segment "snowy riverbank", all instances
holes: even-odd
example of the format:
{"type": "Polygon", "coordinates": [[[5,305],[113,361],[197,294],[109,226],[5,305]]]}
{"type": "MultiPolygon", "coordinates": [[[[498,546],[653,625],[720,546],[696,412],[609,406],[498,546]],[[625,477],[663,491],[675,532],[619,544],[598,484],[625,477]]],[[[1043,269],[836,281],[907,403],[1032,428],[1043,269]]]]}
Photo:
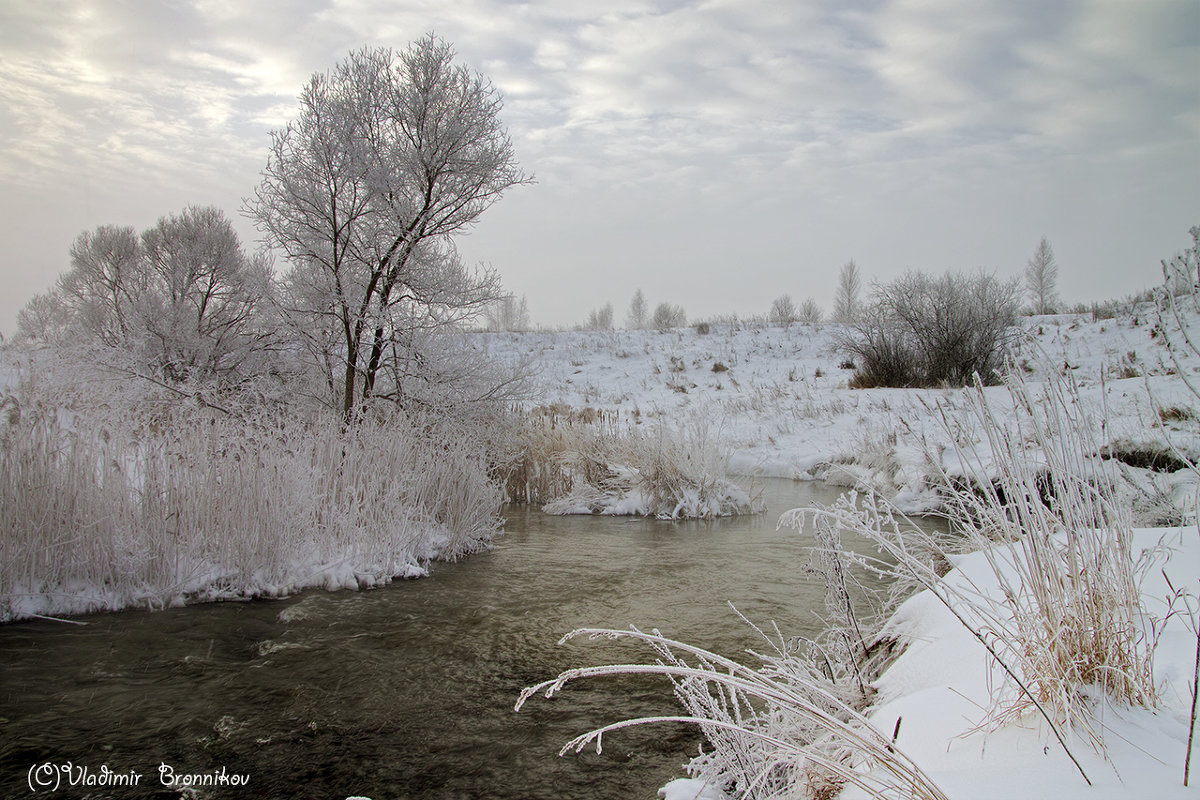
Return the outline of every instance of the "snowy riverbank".
{"type": "MultiPolygon", "coordinates": [[[[1194,690],[1200,533],[1188,520],[1196,508],[1197,473],[1180,466],[1200,453],[1200,408],[1178,371],[1200,372],[1192,354],[1169,353],[1149,308],[1136,313],[1104,320],[1072,315],[1028,319],[1017,363],[1029,387],[1039,387],[1052,372],[1071,388],[1068,415],[1095,443],[1120,485],[1115,496],[1139,526],[1132,541],[1145,614],[1139,636],[1154,637],[1152,681],[1158,696],[1148,709],[1124,706],[1084,687],[1078,699],[1102,728],[1103,750],[1078,730],[1068,729],[1066,743],[1078,767],[1042,720],[1029,712],[998,725],[985,723],[998,704],[1017,702],[1010,683],[975,635],[954,612],[989,634],[951,590],[984,596],[1002,594],[1002,583],[981,552],[958,557],[944,579],[949,607],[927,589],[906,600],[886,626],[907,648],[877,681],[878,695],[868,716],[885,737],[898,728],[896,743],[949,798],[1053,797],[1057,798],[1194,797],[1183,781],[1194,690]]],[[[699,426],[725,443],[734,472],[825,481],[877,490],[908,514],[934,510],[943,502],[936,489],[948,478],[987,475],[992,467],[985,431],[971,426],[970,401],[963,390],[848,389],[849,370],[836,348],[836,327],[748,328],[720,325],[709,331],[502,334],[479,340],[492,354],[532,356],[540,366],[544,404],[618,412],[631,425],[699,426]]],[[[685,778],[663,788],[666,800],[720,800],[726,795],[698,780],[685,778]]],[[[983,389],[984,404],[1006,425],[1019,417],[1004,386],[983,389]]],[[[1046,455],[1030,443],[1027,458],[1035,464],[1046,455]]]]}
{"type": "MultiPolygon", "coordinates": [[[[731,474],[821,480],[840,486],[866,485],[893,499],[907,514],[931,511],[938,506],[929,454],[938,455],[946,472],[958,469],[955,443],[941,421],[966,407],[961,389],[851,389],[846,386],[853,373],[837,345],[839,325],[793,325],[788,328],[720,324],[702,334],[693,329],[647,331],[490,333],[475,335],[474,346],[491,358],[512,362],[528,358],[533,365],[538,404],[575,410],[595,409],[639,428],[663,425],[682,432],[695,431],[722,444],[731,474]]],[[[1129,498],[1151,519],[1154,505],[1189,502],[1192,473],[1143,469],[1139,460],[1168,450],[1166,439],[1188,456],[1200,456],[1200,427],[1185,415],[1196,401],[1178,374],[1148,307],[1140,312],[1099,321],[1086,314],[1023,318],[1025,332],[1015,361],[1031,384],[1039,383],[1048,369],[1067,374],[1078,385],[1081,409],[1105,446],[1130,456],[1126,471],[1139,496],[1129,498]],[[1181,408],[1183,416],[1158,413],[1181,408]]],[[[1002,408],[1008,391],[997,385],[983,391],[1002,408]]],[[[1192,372],[1200,367],[1192,358],[1181,365],[1192,372]]]]}

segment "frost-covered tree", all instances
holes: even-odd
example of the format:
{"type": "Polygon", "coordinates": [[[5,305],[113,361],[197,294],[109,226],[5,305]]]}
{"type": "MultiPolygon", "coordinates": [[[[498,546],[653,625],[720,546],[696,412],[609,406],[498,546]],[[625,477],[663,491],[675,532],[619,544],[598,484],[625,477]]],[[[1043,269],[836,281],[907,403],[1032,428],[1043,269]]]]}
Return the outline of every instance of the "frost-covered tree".
{"type": "Polygon", "coordinates": [[[631,300],[630,306],[626,318],[626,328],[633,330],[641,330],[649,327],[649,315],[648,306],[643,291],[639,288],[635,292],[631,300]]]}
{"type": "Polygon", "coordinates": [[[384,48],[356,50],[329,72],[314,75],[301,94],[299,116],[285,128],[274,132],[263,180],[246,206],[269,245],[285,253],[293,273],[288,318],[320,368],[335,370],[327,376],[335,405],[349,422],[373,395],[402,399],[427,382],[421,372],[430,357],[420,352],[420,343],[480,314],[500,293],[495,273],[466,270],[454,253],[452,238],[469,227],[509,188],[530,181],[518,168],[511,142],[499,118],[502,101],[488,80],[455,61],[451,45],[432,35],[417,40],[400,54],[384,48]]]}
{"type": "Polygon", "coordinates": [[[66,344],[70,337],[70,330],[73,319],[71,310],[64,301],[62,293],[57,288],[44,293],[36,294],[17,314],[17,341],[57,345],[66,344]]]}
{"type": "Polygon", "coordinates": [[[1024,274],[1026,291],[1035,314],[1053,314],[1060,303],[1057,292],[1058,265],[1055,260],[1052,248],[1047,238],[1043,235],[1032,257],[1028,260],[1024,274]]]}
{"type": "Polygon", "coordinates": [[[182,213],[161,218],[155,226],[141,233],[141,260],[144,265],[143,288],[137,303],[139,317],[147,337],[147,353],[164,376],[175,380],[233,374],[265,343],[274,340],[275,333],[255,318],[266,303],[271,277],[269,265],[263,256],[248,258],[229,219],[216,207],[188,207],[182,213]]]}
{"type": "Polygon", "coordinates": [[[809,297],[802,303],[798,313],[799,320],[807,324],[816,324],[822,321],[823,315],[823,311],[813,298],[809,297]]]}
{"type": "Polygon", "coordinates": [[[610,302],[602,307],[594,310],[590,312],[587,321],[585,325],[586,329],[596,331],[607,331],[612,330],[613,326],[614,309],[610,302]]]}
{"type": "Polygon", "coordinates": [[[273,324],[262,319],[262,310],[270,291],[270,270],[264,258],[248,258],[227,216],[214,207],[189,207],[179,214],[161,218],[155,226],[138,235],[133,228],[104,225],[79,235],[71,248],[71,265],[50,294],[36,298],[26,308],[19,323],[26,338],[76,345],[99,345],[129,358],[128,364],[163,380],[238,380],[246,376],[247,361],[270,350],[274,342],[273,324]]]}
{"type": "Polygon", "coordinates": [[[653,327],[661,333],[671,329],[685,327],[687,323],[686,314],[681,306],[664,302],[656,306],[652,319],[653,327]]]}
{"type": "Polygon", "coordinates": [[[512,294],[505,294],[489,305],[485,313],[488,329],[494,331],[527,331],[531,326],[527,298],[523,295],[519,300],[512,294]]]}
{"type": "Polygon", "coordinates": [[[853,322],[859,315],[862,309],[861,297],[862,285],[861,275],[855,261],[851,260],[844,265],[839,272],[838,285],[835,296],[833,314],[834,321],[844,323],[853,322]]]}
{"type": "Polygon", "coordinates": [[[70,268],[59,278],[56,291],[82,336],[109,346],[128,346],[135,336],[140,303],[148,291],[148,276],[142,256],[139,237],[134,228],[103,225],[77,236],[70,252],[70,268]]]}
{"type": "Polygon", "coordinates": [[[772,303],[768,316],[768,320],[771,325],[787,328],[797,320],[797,311],[794,303],[789,295],[785,294],[776,298],[772,303]]]}

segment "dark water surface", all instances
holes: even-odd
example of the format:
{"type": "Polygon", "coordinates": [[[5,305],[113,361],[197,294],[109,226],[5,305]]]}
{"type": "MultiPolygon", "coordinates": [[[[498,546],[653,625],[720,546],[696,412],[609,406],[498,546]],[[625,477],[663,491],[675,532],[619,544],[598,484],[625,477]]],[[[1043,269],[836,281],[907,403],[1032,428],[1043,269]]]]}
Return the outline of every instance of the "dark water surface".
{"type": "Polygon", "coordinates": [[[555,755],[567,740],[594,727],[630,716],[679,713],[667,682],[654,679],[596,679],[574,685],[553,701],[535,697],[519,715],[511,710],[521,689],[571,666],[644,661],[651,654],[636,645],[579,641],[557,647],[560,636],[578,626],[659,628],[666,634],[733,656],[758,645],[755,634],[729,610],[726,600],[762,626],[774,619],[787,635],[815,633],[823,588],[803,571],[811,538],[775,528],[779,513],[791,507],[835,500],[838,492],[818,484],[767,481],[763,490],[769,511],[761,516],[685,523],[593,517],[548,517],[534,510],[515,509],[492,551],[433,568],[431,577],[364,592],[310,592],[287,599],[90,616],[85,627],[40,620],[0,627],[0,797],[151,797],[160,789],[159,764],[168,764],[178,773],[247,775],[246,787],[202,789],[197,797],[344,798],[355,794],[378,800],[488,798],[650,799],[696,752],[701,738],[689,727],[641,727],[608,735],[603,754],[555,755]],[[137,788],[69,787],[63,774],[58,792],[31,793],[26,781],[34,764],[65,765],[143,776],[137,788]]]}

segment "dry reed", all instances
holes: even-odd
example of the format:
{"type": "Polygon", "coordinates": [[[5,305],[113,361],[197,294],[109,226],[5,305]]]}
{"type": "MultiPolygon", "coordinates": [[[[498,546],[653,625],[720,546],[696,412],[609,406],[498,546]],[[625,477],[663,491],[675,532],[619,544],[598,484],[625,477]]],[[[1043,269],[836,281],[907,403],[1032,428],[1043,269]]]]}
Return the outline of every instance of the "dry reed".
{"type": "Polygon", "coordinates": [[[335,420],[266,414],[250,419],[174,403],[133,421],[86,410],[69,415],[28,396],[10,400],[0,455],[0,621],[45,612],[66,613],[256,594],[279,595],[307,586],[356,587],[420,573],[431,558],[451,558],[483,546],[498,528],[499,492],[485,470],[483,448],[443,419],[372,418],[345,432],[335,420]]]}

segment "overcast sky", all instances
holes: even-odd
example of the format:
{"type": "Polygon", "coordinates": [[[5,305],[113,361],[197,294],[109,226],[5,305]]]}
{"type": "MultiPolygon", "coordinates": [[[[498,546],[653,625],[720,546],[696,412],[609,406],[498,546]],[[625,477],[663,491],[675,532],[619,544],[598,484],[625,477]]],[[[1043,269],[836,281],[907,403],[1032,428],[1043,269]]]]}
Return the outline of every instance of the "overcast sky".
{"type": "Polygon", "coordinates": [[[1200,2],[1185,0],[1048,2],[1044,0],[791,0],[568,0],[312,0],[0,1],[0,331],[12,333],[16,311],[67,267],[69,246],[78,233],[108,222],[144,228],[190,204],[215,204],[231,215],[249,248],[258,234],[239,212],[265,162],[269,133],[291,120],[302,84],[364,44],[401,48],[428,31],[453,42],[461,60],[489,77],[505,97],[503,114],[523,169],[538,181],[506,194],[459,245],[464,257],[500,270],[507,290],[526,298],[535,324],[572,325],[611,301],[619,324],[639,286],[650,303],[680,303],[691,317],[763,314],[781,293],[831,306],[838,267],[854,258],[868,280],[887,280],[912,267],[937,272],[982,268],[1017,276],[1045,234],[1060,265],[1059,291],[1070,302],[1110,299],[1156,284],[1159,261],[1189,244],[1188,227],[1200,223],[1200,2]]]}

